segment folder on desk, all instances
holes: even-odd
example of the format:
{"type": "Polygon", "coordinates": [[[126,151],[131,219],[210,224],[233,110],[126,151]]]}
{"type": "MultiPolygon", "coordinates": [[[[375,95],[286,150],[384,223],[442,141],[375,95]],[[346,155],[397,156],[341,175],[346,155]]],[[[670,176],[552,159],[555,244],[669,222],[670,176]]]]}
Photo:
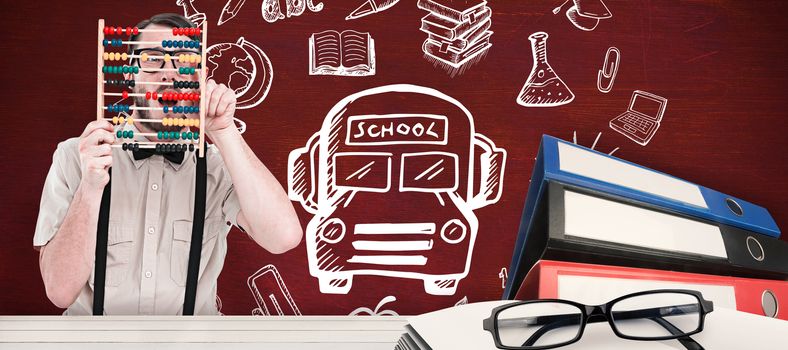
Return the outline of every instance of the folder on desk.
{"type": "Polygon", "coordinates": [[[540,259],[556,260],[701,273],[782,280],[788,279],[788,242],[731,226],[666,210],[655,205],[620,196],[549,180],[541,200],[536,203],[535,210],[528,222],[521,223],[519,237],[525,237],[524,249],[511,267],[504,297],[510,299],[531,267],[540,259]]]}
{"type": "Polygon", "coordinates": [[[788,320],[788,281],[742,278],[625,267],[546,260],[541,260],[531,269],[518,289],[515,299],[522,300],[552,298],[568,299],[590,304],[606,302],[619,296],[640,291],[659,289],[688,289],[700,291],[705,298],[714,302],[715,308],[724,307],[754,314],[788,320]]]}
{"type": "MultiPolygon", "coordinates": [[[[549,182],[559,182],[586,188],[655,206],[663,210],[722,224],[758,234],[754,236],[760,240],[762,236],[779,237],[780,231],[774,220],[766,209],[738,198],[721,193],[593,150],[545,135],[542,140],[536,160],[521,221],[520,234],[516,240],[509,274],[514,276],[523,275],[528,271],[517,271],[516,269],[526,245],[526,236],[522,233],[531,231],[527,226],[532,224],[538,202],[543,200],[549,182]]],[[[507,285],[504,297],[511,298],[514,293],[507,285]]]]}

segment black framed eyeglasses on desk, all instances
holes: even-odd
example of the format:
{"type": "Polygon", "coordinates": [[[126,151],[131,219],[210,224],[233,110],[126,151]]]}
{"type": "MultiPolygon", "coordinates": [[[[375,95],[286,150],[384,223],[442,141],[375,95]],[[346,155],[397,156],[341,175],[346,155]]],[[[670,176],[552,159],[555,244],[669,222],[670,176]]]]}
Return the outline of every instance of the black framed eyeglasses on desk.
{"type": "Polygon", "coordinates": [[[640,292],[626,295],[615,299],[605,304],[592,306],[559,299],[550,299],[516,302],[494,308],[490,317],[483,321],[483,328],[492,333],[496,347],[500,349],[523,350],[553,349],[576,342],[580,339],[587,324],[607,321],[616,335],[621,338],[633,340],[652,341],[677,339],[689,350],[702,350],[702,346],[689,337],[702,331],[706,314],[713,312],[713,302],[703,299],[702,293],[692,290],[666,289],[640,292]]]}

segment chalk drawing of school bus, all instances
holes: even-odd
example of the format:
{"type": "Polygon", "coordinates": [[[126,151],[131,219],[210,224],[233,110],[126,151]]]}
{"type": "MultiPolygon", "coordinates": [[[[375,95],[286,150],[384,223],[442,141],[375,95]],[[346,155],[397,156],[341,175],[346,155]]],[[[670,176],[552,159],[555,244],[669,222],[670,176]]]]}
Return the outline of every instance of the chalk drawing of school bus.
{"type": "Polygon", "coordinates": [[[350,291],[354,276],[369,275],[423,280],[425,293],[436,295],[454,295],[460,280],[467,276],[479,225],[474,210],[497,202],[502,193],[506,152],[485,136],[475,133],[472,115],[459,101],[434,89],[413,85],[400,84],[377,87],[356,93],[341,100],[327,114],[321,127],[304,146],[290,152],[288,170],[288,191],[290,199],[299,202],[305,210],[314,215],[306,229],[306,245],[310,274],[318,279],[321,293],[346,294],[350,291]]]}

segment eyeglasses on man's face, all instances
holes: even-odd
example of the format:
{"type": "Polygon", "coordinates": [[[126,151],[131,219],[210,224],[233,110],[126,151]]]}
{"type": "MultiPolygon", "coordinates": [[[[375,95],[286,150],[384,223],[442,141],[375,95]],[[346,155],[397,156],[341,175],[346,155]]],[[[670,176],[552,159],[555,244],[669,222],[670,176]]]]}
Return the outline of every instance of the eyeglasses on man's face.
{"type": "Polygon", "coordinates": [[[656,290],[630,294],[618,298],[606,304],[591,306],[565,300],[551,299],[517,302],[496,307],[489,318],[484,320],[483,325],[484,329],[492,333],[496,347],[500,349],[523,350],[551,349],[577,342],[582,336],[586,324],[607,321],[616,335],[625,339],[649,341],[677,339],[688,349],[704,349],[689,336],[702,331],[706,314],[713,311],[713,303],[703,299],[701,293],[693,290],[656,290]]]}
{"type": "Polygon", "coordinates": [[[132,63],[140,67],[143,72],[150,73],[154,72],[159,69],[164,68],[168,60],[172,62],[172,66],[177,69],[182,67],[195,68],[200,67],[200,63],[187,60],[179,60],[180,55],[185,55],[188,57],[196,55],[200,55],[200,52],[192,50],[167,50],[156,48],[148,48],[144,49],[137,49],[132,52],[136,57],[134,58],[132,63]],[[144,55],[146,57],[145,61],[139,58],[144,55]],[[165,55],[169,55],[170,59],[165,59],[165,55]]]}

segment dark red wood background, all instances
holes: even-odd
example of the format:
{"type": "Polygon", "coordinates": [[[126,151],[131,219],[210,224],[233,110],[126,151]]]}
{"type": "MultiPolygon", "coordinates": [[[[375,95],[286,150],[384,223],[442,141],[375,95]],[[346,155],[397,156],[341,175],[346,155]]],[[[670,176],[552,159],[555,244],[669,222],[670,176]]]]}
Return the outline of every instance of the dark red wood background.
{"type": "MultiPolygon", "coordinates": [[[[366,88],[395,83],[409,83],[435,88],[462,101],[475,116],[476,129],[509,152],[503,198],[496,204],[476,211],[480,225],[471,271],[454,296],[425,295],[420,282],[377,277],[357,278],[349,295],[320,295],[316,279],[308,274],[304,244],[283,255],[270,255],[236,230],[229,235],[229,251],[219,285],[223,313],[249,315],[256,306],[245,279],[267,263],[276,265],[303,314],[347,314],[359,307],[373,308],[386,295],[398,298],[383,307],[401,314],[415,314],[449,306],[466,296],[471,302],[500,297],[499,269],[508,265],[540,136],[545,133],[569,140],[577,130],[578,142],[589,147],[599,131],[603,133],[596,148],[606,152],[621,147],[615,155],[767,207],[783,230],[788,224],[787,129],[786,85],[788,78],[785,18],[788,1],[605,1],[614,16],[589,33],[574,28],[563,15],[550,12],[562,1],[489,1],[493,12],[493,45],[485,59],[454,79],[422,58],[421,45],[426,35],[418,30],[420,18],[425,15],[412,0],[405,0],[383,13],[352,21],[343,20],[362,0],[324,1],[325,10],[269,23],[260,18],[260,0],[248,0],[236,18],[220,27],[215,26],[224,1],[195,0],[194,5],[208,16],[211,43],[235,42],[240,35],[261,47],[274,64],[274,80],[268,98],[256,108],[237,112],[249,126],[245,139],[282,184],[286,184],[287,155],[301,145],[319,128],[327,111],[343,97],[366,88]],[[377,75],[358,79],[307,75],[307,41],[310,34],[328,29],[369,31],[377,44],[377,75]],[[554,108],[523,108],[514,102],[533,65],[528,36],[535,31],[548,31],[548,61],[577,96],[571,104],[554,108]],[[649,91],[670,99],[660,130],[646,147],[639,146],[608,128],[608,121],[625,110],[634,89],[649,91]],[[609,46],[617,46],[622,52],[621,66],[612,93],[602,94],[596,88],[596,75],[609,46]]],[[[1,202],[0,257],[0,314],[60,314],[46,297],[32,241],[42,186],[57,142],[79,134],[95,113],[96,20],[103,16],[110,24],[131,25],[158,12],[182,12],[174,1],[41,2],[29,1],[4,2],[0,27],[0,114],[4,120],[0,149],[1,202]]],[[[295,202],[304,228],[311,217],[295,202]]]]}

